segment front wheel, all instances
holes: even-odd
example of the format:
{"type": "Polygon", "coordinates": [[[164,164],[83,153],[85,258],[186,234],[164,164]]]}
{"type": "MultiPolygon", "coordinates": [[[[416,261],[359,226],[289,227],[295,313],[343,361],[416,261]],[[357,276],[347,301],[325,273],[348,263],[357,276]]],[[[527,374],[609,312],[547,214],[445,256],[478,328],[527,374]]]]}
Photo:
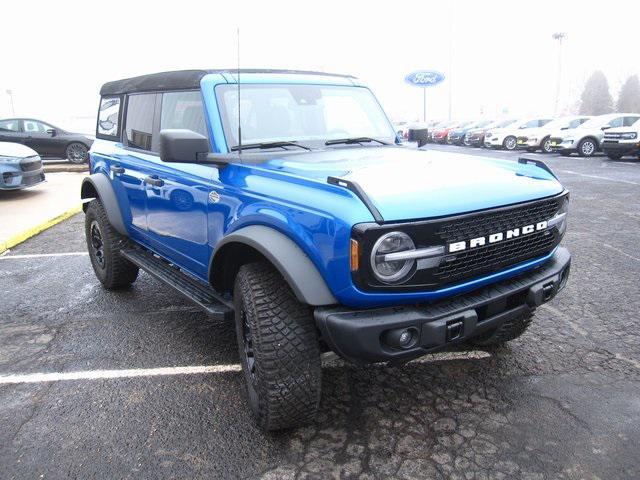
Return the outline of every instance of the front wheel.
{"type": "Polygon", "coordinates": [[[68,160],[72,163],[77,164],[83,164],[87,162],[88,155],[88,151],[87,146],[81,143],[75,142],[68,145],[66,149],[66,156],[68,160]]]}
{"type": "Polygon", "coordinates": [[[97,278],[107,290],[115,290],[129,287],[136,279],[139,272],[139,268],[120,255],[120,251],[128,245],[128,238],[118,233],[110,224],[105,210],[99,200],[92,200],[88,205],[85,216],[85,232],[90,261],[97,278]]]}
{"type": "Polygon", "coordinates": [[[597,146],[594,140],[590,139],[584,139],[579,143],[578,148],[578,152],[579,156],[584,157],[590,157],[597,151],[597,146]]]}
{"type": "Polygon", "coordinates": [[[321,367],[319,343],[311,309],[298,301],[283,277],[268,263],[252,263],[241,267],[236,278],[234,289],[235,320],[239,352],[247,388],[248,402],[258,425],[265,430],[275,430],[300,426],[312,422],[318,409],[321,391],[321,367]]]}
{"type": "Polygon", "coordinates": [[[549,154],[553,152],[553,151],[550,138],[546,137],[548,138],[543,139],[541,146],[542,153],[549,154]]]}
{"type": "Polygon", "coordinates": [[[516,148],[517,144],[517,140],[515,136],[509,136],[504,139],[503,143],[503,147],[507,150],[512,151],[516,148]]]}

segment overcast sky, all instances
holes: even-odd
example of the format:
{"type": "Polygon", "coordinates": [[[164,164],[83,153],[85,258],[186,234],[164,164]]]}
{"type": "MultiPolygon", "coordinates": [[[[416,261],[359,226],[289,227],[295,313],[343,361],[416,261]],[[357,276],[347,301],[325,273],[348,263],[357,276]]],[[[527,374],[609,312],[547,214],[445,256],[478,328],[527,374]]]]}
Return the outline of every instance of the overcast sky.
{"type": "Polygon", "coordinates": [[[158,71],[197,68],[227,68],[236,66],[236,25],[241,29],[241,66],[245,68],[276,68],[316,70],[357,75],[371,87],[394,120],[413,120],[422,116],[422,91],[404,83],[405,74],[417,69],[436,69],[447,75],[444,83],[428,90],[428,118],[448,117],[448,88],[452,88],[452,109],[454,118],[492,117],[506,111],[514,115],[553,114],[557,65],[557,43],[550,36],[557,31],[565,32],[560,107],[565,108],[577,101],[586,77],[595,69],[602,69],[608,77],[614,100],[621,84],[629,74],[640,73],[639,36],[640,1],[610,4],[600,1],[456,1],[452,3],[419,1],[354,2],[344,1],[237,1],[225,2],[181,0],[165,7],[161,2],[143,1],[73,2],[32,0],[28,2],[3,2],[0,28],[3,44],[0,54],[0,118],[12,115],[7,89],[12,89],[16,115],[37,117],[65,128],[92,130],[100,87],[106,81],[158,71]]]}

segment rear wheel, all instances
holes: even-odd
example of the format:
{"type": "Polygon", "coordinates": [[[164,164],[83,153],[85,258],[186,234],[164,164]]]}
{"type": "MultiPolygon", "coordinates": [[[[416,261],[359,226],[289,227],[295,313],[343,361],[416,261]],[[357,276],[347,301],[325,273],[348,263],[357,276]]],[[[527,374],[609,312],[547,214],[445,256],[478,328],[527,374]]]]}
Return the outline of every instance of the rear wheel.
{"type": "Polygon", "coordinates": [[[128,245],[128,238],[118,233],[110,224],[105,210],[99,200],[93,200],[88,205],[85,217],[85,234],[90,260],[96,276],[106,289],[120,289],[129,287],[137,278],[139,268],[120,255],[120,251],[128,245]]]}
{"type": "Polygon", "coordinates": [[[87,162],[88,155],[88,151],[87,146],[79,142],[75,142],[68,145],[66,149],[66,156],[68,160],[72,163],[77,164],[82,164],[87,162]]]}
{"type": "Polygon", "coordinates": [[[312,422],[319,406],[321,387],[320,349],[311,309],[298,301],[283,277],[268,263],[252,263],[241,267],[236,278],[234,289],[234,298],[236,329],[240,357],[247,387],[248,402],[258,425],[265,430],[275,430],[300,426],[312,422]]]}
{"type": "Polygon", "coordinates": [[[596,152],[597,148],[596,142],[592,139],[583,139],[578,146],[578,152],[579,156],[584,157],[591,157],[596,152]]]}
{"type": "Polygon", "coordinates": [[[511,151],[515,149],[517,145],[517,140],[515,136],[508,136],[503,140],[503,145],[504,149],[511,151]]]}
{"type": "Polygon", "coordinates": [[[525,314],[512,320],[504,322],[501,326],[496,329],[492,330],[470,340],[470,344],[481,347],[497,346],[520,337],[528,328],[531,323],[532,323],[534,311],[525,314]]]}

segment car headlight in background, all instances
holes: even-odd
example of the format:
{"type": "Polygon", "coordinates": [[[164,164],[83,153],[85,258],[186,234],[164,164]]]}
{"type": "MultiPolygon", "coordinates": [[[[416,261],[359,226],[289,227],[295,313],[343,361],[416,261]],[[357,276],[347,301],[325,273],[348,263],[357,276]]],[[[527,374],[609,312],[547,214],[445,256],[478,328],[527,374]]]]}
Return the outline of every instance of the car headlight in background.
{"type": "Polygon", "coordinates": [[[528,137],[528,142],[531,143],[537,143],[538,141],[539,140],[535,137],[530,137],[529,139],[528,137]]]}
{"type": "Polygon", "coordinates": [[[637,137],[637,133],[635,132],[629,132],[625,133],[622,133],[620,136],[621,139],[631,140],[632,139],[636,139],[637,137]]]}
{"type": "Polygon", "coordinates": [[[396,260],[391,254],[413,251],[415,250],[415,245],[411,238],[406,234],[398,231],[394,231],[381,236],[375,243],[371,253],[371,264],[372,270],[376,278],[384,283],[391,284],[405,280],[412,271],[416,261],[414,258],[405,259],[400,256],[395,256],[396,260]]]}
{"type": "Polygon", "coordinates": [[[0,156],[0,163],[16,163],[18,162],[23,159],[19,157],[5,156],[0,156]]]}

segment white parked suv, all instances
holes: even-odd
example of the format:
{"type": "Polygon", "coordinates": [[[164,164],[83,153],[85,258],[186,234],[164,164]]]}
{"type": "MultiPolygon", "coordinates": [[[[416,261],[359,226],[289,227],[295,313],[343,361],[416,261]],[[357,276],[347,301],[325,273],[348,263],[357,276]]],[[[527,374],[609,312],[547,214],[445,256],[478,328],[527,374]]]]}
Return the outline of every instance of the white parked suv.
{"type": "Polygon", "coordinates": [[[516,122],[505,128],[491,130],[485,134],[484,146],[488,148],[503,148],[507,150],[515,150],[517,146],[517,139],[522,130],[526,129],[542,127],[551,121],[551,118],[529,118],[516,122]]]}
{"type": "Polygon", "coordinates": [[[544,153],[552,153],[551,138],[555,131],[575,128],[592,118],[588,116],[568,116],[555,119],[541,127],[523,129],[517,138],[517,147],[526,149],[532,152],[540,149],[544,153]]]}
{"type": "Polygon", "coordinates": [[[640,119],[630,127],[624,127],[612,128],[604,132],[604,138],[601,147],[606,156],[613,160],[617,160],[624,156],[629,155],[640,156],[640,119]]]}
{"type": "Polygon", "coordinates": [[[563,134],[559,135],[554,134],[551,138],[551,145],[552,149],[566,156],[576,153],[580,156],[585,157],[590,157],[600,150],[600,146],[604,137],[604,133],[607,129],[622,127],[628,127],[632,125],[640,118],[640,114],[626,113],[617,113],[598,116],[589,120],[576,129],[570,130],[563,134]]]}

